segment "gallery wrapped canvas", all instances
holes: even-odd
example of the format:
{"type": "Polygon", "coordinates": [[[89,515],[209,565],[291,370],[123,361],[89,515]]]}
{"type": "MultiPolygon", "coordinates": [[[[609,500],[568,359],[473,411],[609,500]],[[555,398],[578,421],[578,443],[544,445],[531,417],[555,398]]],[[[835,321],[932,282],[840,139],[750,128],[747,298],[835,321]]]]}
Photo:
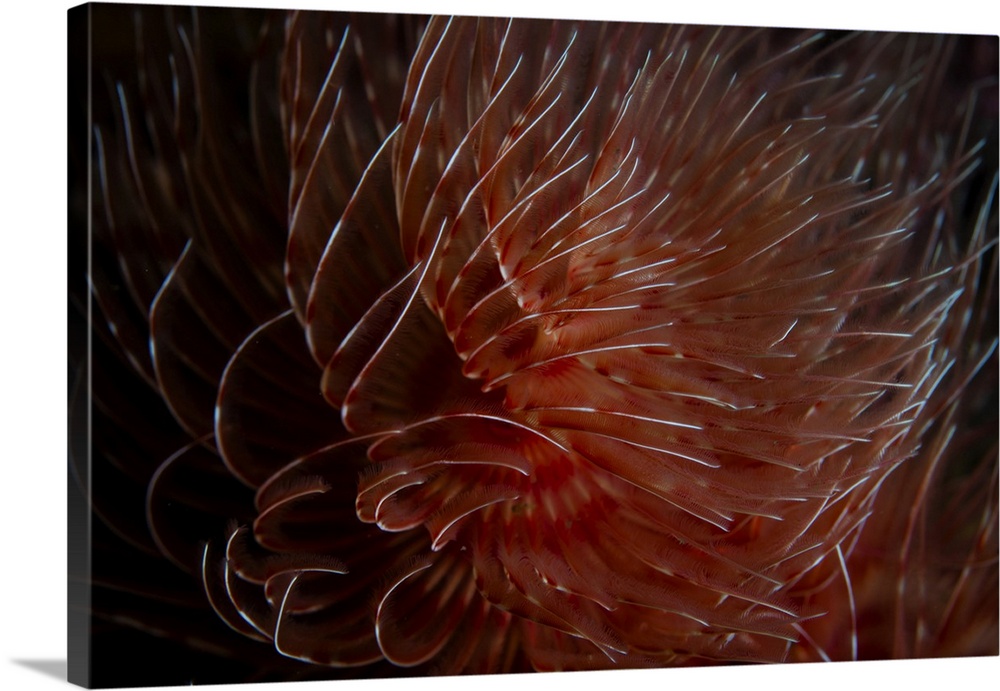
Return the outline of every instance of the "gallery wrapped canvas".
{"type": "Polygon", "coordinates": [[[998,655],[997,420],[997,37],[506,18],[90,4],[69,11],[70,681],[95,687],[371,678],[998,655]]]}

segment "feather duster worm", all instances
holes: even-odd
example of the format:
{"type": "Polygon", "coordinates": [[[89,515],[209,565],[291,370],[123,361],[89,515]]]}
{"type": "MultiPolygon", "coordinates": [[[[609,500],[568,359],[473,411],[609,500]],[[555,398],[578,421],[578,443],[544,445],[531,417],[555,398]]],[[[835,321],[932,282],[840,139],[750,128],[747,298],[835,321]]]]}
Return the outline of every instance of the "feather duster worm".
{"type": "MultiPolygon", "coordinates": [[[[177,622],[176,600],[281,654],[253,658],[266,679],[344,667],[342,674],[459,673],[997,653],[996,161],[987,145],[997,66],[979,55],[989,39],[496,19],[246,13],[226,32],[219,12],[135,12],[137,74],[104,73],[110,102],[92,135],[98,195],[90,286],[95,308],[95,509],[110,525],[107,588],[152,603],[138,626],[235,660],[246,659],[253,641],[177,622]],[[176,565],[157,590],[141,567],[160,558],[176,565]],[[145,555],[132,574],[114,558],[127,545],[145,555]]],[[[138,600],[110,600],[95,613],[115,623],[138,600]]]]}

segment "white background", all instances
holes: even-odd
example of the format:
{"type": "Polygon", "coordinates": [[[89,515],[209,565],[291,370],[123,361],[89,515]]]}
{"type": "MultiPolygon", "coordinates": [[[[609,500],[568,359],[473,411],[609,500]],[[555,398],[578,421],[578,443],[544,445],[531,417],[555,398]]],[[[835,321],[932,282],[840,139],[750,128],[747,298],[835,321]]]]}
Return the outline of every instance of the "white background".
{"type": "MultiPolygon", "coordinates": [[[[0,454],[0,688],[19,690],[64,688],[66,649],[66,171],[66,12],[72,2],[16,0],[6,3],[0,19],[2,148],[0,155],[0,430],[4,442],[0,454]]],[[[834,28],[855,28],[998,34],[998,13],[990,0],[948,0],[894,13],[875,0],[840,0],[822,7],[810,2],[713,2],[685,0],[680,8],[649,5],[641,0],[609,0],[603,4],[548,0],[476,1],[417,0],[410,6],[399,0],[253,1],[214,2],[200,4],[476,14],[567,17],[834,28]]],[[[627,685],[642,689],[739,687],[746,690],[798,686],[829,690],[843,686],[936,689],[1000,679],[1000,658],[936,662],[877,663],[628,672],[480,678],[473,683],[486,691],[524,685],[530,691],[565,682],[590,689],[627,685]]],[[[468,689],[471,679],[454,678],[405,681],[407,689],[468,689]]],[[[403,688],[400,682],[337,682],[338,690],[390,691],[403,688]]],[[[250,687],[259,690],[333,687],[331,682],[314,682],[308,685],[269,684],[250,687]]]]}

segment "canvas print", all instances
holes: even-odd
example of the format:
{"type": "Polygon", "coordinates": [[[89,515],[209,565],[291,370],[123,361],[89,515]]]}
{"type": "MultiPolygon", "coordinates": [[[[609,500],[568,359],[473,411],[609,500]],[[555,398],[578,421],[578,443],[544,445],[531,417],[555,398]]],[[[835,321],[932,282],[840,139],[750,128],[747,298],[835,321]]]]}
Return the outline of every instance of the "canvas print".
{"type": "Polygon", "coordinates": [[[70,195],[70,680],[107,687],[998,655],[997,37],[505,18],[90,4],[69,11],[70,195]]]}

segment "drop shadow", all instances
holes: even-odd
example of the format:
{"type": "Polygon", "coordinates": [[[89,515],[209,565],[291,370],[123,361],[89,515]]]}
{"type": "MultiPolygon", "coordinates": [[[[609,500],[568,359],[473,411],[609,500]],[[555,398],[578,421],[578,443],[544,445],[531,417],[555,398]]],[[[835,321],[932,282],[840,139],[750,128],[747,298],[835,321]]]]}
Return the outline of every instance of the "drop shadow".
{"type": "Polygon", "coordinates": [[[67,681],[68,663],[66,659],[14,659],[12,662],[45,675],[61,681],[67,681]]]}

